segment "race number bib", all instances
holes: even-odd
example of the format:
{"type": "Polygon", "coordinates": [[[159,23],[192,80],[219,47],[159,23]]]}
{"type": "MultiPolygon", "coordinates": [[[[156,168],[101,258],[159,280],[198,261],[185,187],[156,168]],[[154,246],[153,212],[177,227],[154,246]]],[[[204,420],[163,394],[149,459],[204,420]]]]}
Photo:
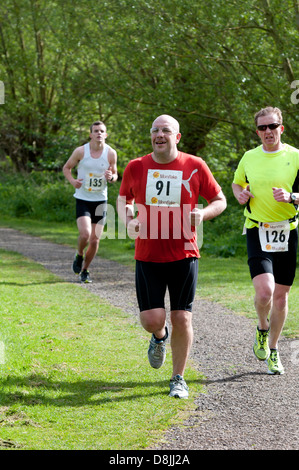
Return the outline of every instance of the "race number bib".
{"type": "Polygon", "coordinates": [[[162,170],[148,170],[146,189],[146,204],[153,206],[159,206],[176,207],[180,206],[181,200],[182,177],[183,173],[182,171],[170,170],[162,170]]]}
{"type": "Polygon", "coordinates": [[[102,191],[105,187],[106,183],[106,179],[103,174],[87,173],[85,176],[85,185],[84,187],[86,191],[93,192],[102,191]]]}
{"type": "Polygon", "coordinates": [[[270,252],[281,252],[288,251],[288,243],[290,232],[290,224],[288,220],[284,220],[286,221],[267,223],[261,223],[259,229],[259,235],[261,246],[263,251],[270,252]]]}

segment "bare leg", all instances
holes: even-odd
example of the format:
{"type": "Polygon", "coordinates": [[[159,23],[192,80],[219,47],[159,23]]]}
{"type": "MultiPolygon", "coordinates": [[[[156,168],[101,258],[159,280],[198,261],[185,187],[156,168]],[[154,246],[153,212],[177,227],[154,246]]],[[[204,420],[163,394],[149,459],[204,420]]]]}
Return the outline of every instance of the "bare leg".
{"type": "Polygon", "coordinates": [[[84,251],[89,242],[90,237],[92,228],[91,227],[91,219],[87,216],[82,216],[77,219],[77,226],[79,231],[78,244],[78,254],[83,257],[84,251]]]}
{"type": "Polygon", "coordinates": [[[98,251],[100,239],[100,237],[102,234],[104,226],[97,224],[91,224],[91,233],[89,241],[88,248],[87,248],[84,260],[83,269],[88,269],[89,266],[93,259],[96,255],[98,251]]]}
{"type": "Polygon", "coordinates": [[[288,311],[288,297],[290,290],[290,286],[275,284],[273,276],[270,274],[266,273],[256,276],[253,280],[253,284],[256,292],[255,299],[255,306],[259,321],[258,325],[260,330],[267,330],[269,327],[268,317],[270,317],[270,324],[269,347],[277,349],[278,341],[286,319],[288,311]]]}
{"type": "Polygon", "coordinates": [[[83,269],[88,269],[91,262],[97,253],[99,245],[100,237],[103,231],[103,227],[99,224],[92,224],[90,217],[86,216],[82,216],[77,219],[77,224],[79,232],[78,243],[78,254],[83,256],[85,247],[87,249],[85,255],[83,269]]]}
{"type": "Polygon", "coordinates": [[[166,313],[164,308],[157,308],[155,309],[145,310],[140,313],[140,320],[142,325],[144,329],[150,333],[153,333],[157,339],[163,338],[166,333],[165,327],[166,321],[166,313]]]}
{"type": "Polygon", "coordinates": [[[271,315],[270,320],[270,326],[269,345],[270,349],[278,349],[278,341],[284,325],[288,312],[288,297],[290,290],[290,286],[275,284],[275,289],[273,297],[273,303],[271,315]]]}
{"type": "Polygon", "coordinates": [[[183,376],[193,340],[192,313],[187,311],[181,310],[176,310],[171,312],[172,331],[171,340],[172,355],[173,367],[173,377],[178,374],[183,376]]]}
{"type": "Polygon", "coordinates": [[[255,299],[254,301],[256,310],[258,317],[258,325],[259,329],[264,330],[268,330],[269,326],[268,318],[271,311],[273,294],[275,288],[275,284],[273,275],[268,273],[264,273],[257,276],[253,278],[253,283],[255,290],[255,299]]]}

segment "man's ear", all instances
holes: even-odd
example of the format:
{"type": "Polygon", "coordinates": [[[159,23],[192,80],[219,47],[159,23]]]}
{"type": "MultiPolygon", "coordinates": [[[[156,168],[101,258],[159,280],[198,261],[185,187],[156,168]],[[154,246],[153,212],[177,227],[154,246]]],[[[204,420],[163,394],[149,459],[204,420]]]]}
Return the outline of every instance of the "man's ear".
{"type": "Polygon", "coordinates": [[[176,136],[176,144],[178,144],[181,138],[181,133],[178,133],[176,136]]]}

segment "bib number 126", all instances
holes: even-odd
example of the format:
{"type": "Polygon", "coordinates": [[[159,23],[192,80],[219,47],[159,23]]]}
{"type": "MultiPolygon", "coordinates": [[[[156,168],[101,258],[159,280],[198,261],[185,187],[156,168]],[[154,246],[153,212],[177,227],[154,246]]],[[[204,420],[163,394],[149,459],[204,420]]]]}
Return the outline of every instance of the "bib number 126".
{"type": "Polygon", "coordinates": [[[261,223],[259,229],[259,235],[261,246],[263,251],[269,252],[288,251],[288,243],[290,232],[290,226],[289,221],[281,221],[283,222],[261,223]]]}

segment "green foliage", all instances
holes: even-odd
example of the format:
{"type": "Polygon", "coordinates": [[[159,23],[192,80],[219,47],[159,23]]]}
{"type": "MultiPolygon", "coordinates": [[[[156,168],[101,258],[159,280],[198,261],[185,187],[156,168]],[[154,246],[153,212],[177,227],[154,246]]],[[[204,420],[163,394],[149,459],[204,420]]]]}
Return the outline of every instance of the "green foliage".
{"type": "Polygon", "coordinates": [[[235,162],[255,141],[253,114],[261,107],[271,104],[282,108],[286,124],[286,135],[289,143],[299,147],[297,107],[291,102],[292,84],[298,77],[298,4],[292,0],[280,1],[236,0],[229,2],[216,1],[210,2],[167,0],[158,7],[147,0],[98,0],[93,3],[83,0],[74,6],[70,0],[59,2],[52,0],[26,0],[21,3],[9,0],[0,5],[0,79],[5,85],[5,104],[0,106],[0,158],[5,159],[8,155],[17,170],[47,169],[54,170],[60,168],[73,149],[88,139],[88,125],[97,118],[105,121],[108,127],[109,143],[118,150],[120,171],[129,160],[150,151],[148,133],[153,119],[160,113],[172,114],[180,121],[182,133],[181,150],[213,159],[215,164],[233,166],[235,162]]]}
{"type": "Polygon", "coordinates": [[[16,173],[1,175],[0,180],[0,203],[2,215],[8,215],[18,217],[30,217],[34,219],[49,221],[74,221],[74,202],[72,196],[74,192],[69,184],[59,175],[42,172],[32,172],[28,175],[24,175],[16,173]]]}
{"type": "MultiPolygon", "coordinates": [[[[33,218],[31,219],[58,222],[75,222],[75,199],[73,196],[75,190],[65,179],[61,172],[57,173],[47,171],[39,172],[33,171],[29,174],[22,174],[14,172],[8,172],[0,174],[0,209],[2,216],[27,217],[33,218]]],[[[109,202],[115,206],[116,197],[118,193],[119,185],[109,185],[109,202]]]]}

